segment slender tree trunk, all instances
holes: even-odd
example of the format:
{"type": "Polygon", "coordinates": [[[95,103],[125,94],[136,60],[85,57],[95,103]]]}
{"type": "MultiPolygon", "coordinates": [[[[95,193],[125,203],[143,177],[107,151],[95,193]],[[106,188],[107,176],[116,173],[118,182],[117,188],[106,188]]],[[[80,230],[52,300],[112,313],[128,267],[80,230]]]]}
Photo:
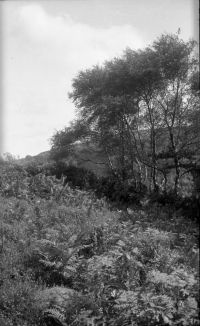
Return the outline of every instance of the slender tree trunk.
{"type": "Polygon", "coordinates": [[[173,132],[171,127],[169,127],[168,130],[169,130],[171,145],[173,154],[173,158],[175,167],[175,174],[176,172],[174,183],[174,192],[176,196],[178,192],[178,187],[180,176],[180,171],[178,155],[177,155],[175,143],[174,138],[173,132]]]}
{"type": "Polygon", "coordinates": [[[125,140],[124,130],[124,126],[123,117],[122,120],[120,122],[120,153],[121,151],[120,156],[121,156],[120,159],[121,166],[120,166],[122,181],[126,180],[125,179],[126,174],[125,167],[125,144],[124,140],[125,140]]]}
{"type": "Polygon", "coordinates": [[[156,164],[156,134],[155,129],[154,112],[154,108],[152,108],[150,101],[148,98],[145,98],[146,106],[147,104],[149,123],[150,121],[150,140],[151,156],[151,160],[152,166],[151,171],[151,175],[153,186],[153,190],[157,192],[158,188],[156,180],[156,171],[157,173],[156,164]]]}
{"type": "Polygon", "coordinates": [[[156,146],[155,133],[154,126],[152,126],[151,135],[151,143],[152,153],[151,151],[152,159],[152,173],[153,189],[155,191],[157,191],[156,173],[156,146]]]}

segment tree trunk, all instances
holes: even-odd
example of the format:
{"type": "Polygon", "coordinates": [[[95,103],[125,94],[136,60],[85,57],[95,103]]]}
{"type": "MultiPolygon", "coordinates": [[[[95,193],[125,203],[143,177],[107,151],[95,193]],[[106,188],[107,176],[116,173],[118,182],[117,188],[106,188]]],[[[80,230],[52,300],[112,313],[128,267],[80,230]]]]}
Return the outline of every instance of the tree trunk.
{"type": "Polygon", "coordinates": [[[176,175],[175,174],[174,187],[174,194],[177,195],[178,191],[178,185],[180,177],[180,171],[178,155],[177,156],[176,148],[174,140],[174,136],[172,130],[173,129],[169,127],[168,129],[169,131],[171,144],[173,155],[174,162],[176,175]]]}
{"type": "Polygon", "coordinates": [[[152,126],[151,135],[151,140],[152,154],[151,152],[152,158],[152,176],[153,186],[153,190],[157,192],[158,188],[156,180],[156,148],[155,133],[154,126],[152,126]]]}

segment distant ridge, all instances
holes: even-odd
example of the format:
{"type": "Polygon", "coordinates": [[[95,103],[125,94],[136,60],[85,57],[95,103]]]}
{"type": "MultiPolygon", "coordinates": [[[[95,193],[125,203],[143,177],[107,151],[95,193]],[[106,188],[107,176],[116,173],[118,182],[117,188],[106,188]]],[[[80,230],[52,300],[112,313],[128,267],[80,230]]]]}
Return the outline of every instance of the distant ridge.
{"type": "Polygon", "coordinates": [[[29,164],[32,163],[36,163],[41,164],[46,163],[50,161],[52,161],[52,159],[50,157],[50,151],[45,151],[43,152],[42,152],[36,155],[30,156],[32,155],[27,155],[26,157],[18,159],[17,162],[18,164],[23,165],[29,164]]]}
{"type": "MultiPolygon", "coordinates": [[[[78,144],[78,143],[74,145],[74,149],[73,153],[66,154],[66,158],[62,159],[68,165],[75,166],[79,168],[83,168],[88,170],[100,177],[108,175],[108,170],[107,159],[104,153],[99,149],[92,146],[88,144],[78,144]]],[[[31,164],[36,164],[39,166],[55,162],[51,157],[50,151],[45,151],[34,156],[28,155],[25,157],[17,160],[17,164],[25,167],[31,164]]]]}

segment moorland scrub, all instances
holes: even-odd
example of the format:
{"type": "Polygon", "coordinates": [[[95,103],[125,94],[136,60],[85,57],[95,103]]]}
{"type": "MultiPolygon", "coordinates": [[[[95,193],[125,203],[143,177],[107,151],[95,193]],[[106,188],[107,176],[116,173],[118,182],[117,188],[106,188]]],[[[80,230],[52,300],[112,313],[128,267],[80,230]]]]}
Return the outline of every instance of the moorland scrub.
{"type": "Polygon", "coordinates": [[[70,95],[77,108],[77,119],[68,127],[56,133],[51,140],[52,145],[50,153],[43,153],[33,158],[29,156],[22,160],[0,160],[0,326],[65,326],[70,325],[151,326],[198,326],[199,276],[198,217],[200,210],[199,164],[200,150],[198,67],[195,52],[196,46],[193,41],[185,42],[176,35],[162,35],[153,45],[139,51],[127,49],[122,57],[106,62],[102,67],[96,66],[79,73],[73,81],[73,89],[70,95]]]}

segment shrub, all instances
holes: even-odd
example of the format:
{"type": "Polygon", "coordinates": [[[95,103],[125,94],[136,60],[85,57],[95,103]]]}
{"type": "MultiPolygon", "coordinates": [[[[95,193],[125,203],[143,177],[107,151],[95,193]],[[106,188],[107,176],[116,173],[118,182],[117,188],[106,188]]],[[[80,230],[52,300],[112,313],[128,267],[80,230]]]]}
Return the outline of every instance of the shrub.
{"type": "Polygon", "coordinates": [[[104,196],[109,200],[113,202],[123,203],[128,204],[138,204],[140,203],[140,199],[145,195],[146,191],[146,189],[144,185],[140,185],[139,189],[127,179],[128,180],[122,181],[115,178],[117,177],[111,177],[107,178],[100,178],[96,187],[95,192],[98,196],[104,196]]]}
{"type": "Polygon", "coordinates": [[[22,278],[11,279],[4,280],[4,282],[0,289],[0,306],[1,314],[4,320],[8,320],[11,324],[16,325],[32,325],[36,326],[39,323],[41,311],[36,307],[36,303],[34,301],[34,295],[39,287],[33,282],[27,276],[22,278]]]}

